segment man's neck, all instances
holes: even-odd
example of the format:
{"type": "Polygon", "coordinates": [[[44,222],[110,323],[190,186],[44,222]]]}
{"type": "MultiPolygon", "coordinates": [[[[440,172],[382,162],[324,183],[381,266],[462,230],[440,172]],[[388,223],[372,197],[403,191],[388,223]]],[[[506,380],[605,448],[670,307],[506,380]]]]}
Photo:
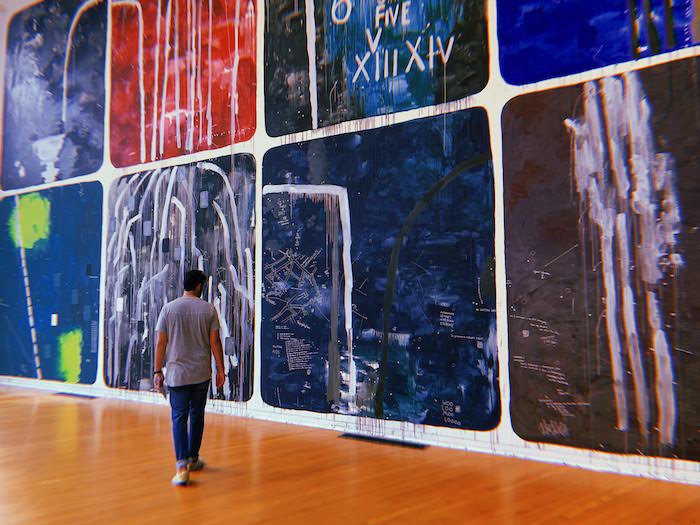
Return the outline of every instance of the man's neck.
{"type": "Polygon", "coordinates": [[[183,295],[183,297],[193,298],[198,299],[200,298],[200,296],[193,292],[185,291],[183,295]]]}

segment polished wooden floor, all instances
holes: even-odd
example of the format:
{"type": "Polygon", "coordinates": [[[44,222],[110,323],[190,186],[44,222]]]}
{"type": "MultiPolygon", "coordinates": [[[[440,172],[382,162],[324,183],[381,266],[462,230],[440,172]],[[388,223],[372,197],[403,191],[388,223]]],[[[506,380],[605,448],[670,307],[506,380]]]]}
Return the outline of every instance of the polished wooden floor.
{"type": "Polygon", "coordinates": [[[527,524],[556,523],[629,524],[654,523],[675,525],[700,522],[700,488],[682,485],[432,447],[420,450],[338,438],[336,432],[209,414],[202,454],[209,467],[193,477],[194,485],[180,489],[169,484],[173,469],[168,407],[101,399],[92,400],[0,386],[0,524],[129,524],[306,523],[470,523],[527,524]]]}

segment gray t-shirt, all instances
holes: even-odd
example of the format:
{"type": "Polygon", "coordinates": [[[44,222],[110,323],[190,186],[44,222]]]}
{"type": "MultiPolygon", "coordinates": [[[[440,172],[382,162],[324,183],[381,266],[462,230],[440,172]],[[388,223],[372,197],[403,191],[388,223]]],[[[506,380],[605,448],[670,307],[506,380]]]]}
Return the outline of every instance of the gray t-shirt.
{"type": "Polygon", "coordinates": [[[156,331],[165,333],[168,337],[165,359],[166,372],[165,381],[168,386],[173,387],[201,383],[211,378],[211,352],[209,340],[210,333],[219,330],[218,315],[213,305],[201,299],[192,297],[181,297],[166,304],[161,311],[156,326],[156,331]]]}

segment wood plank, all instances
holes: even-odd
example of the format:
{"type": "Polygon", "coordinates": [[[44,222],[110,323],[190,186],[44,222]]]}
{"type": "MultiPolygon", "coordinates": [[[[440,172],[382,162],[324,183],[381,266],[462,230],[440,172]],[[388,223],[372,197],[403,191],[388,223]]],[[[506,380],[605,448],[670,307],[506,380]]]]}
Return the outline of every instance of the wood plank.
{"type": "Polygon", "coordinates": [[[595,524],[700,523],[700,489],[696,487],[520,460],[432,447],[422,450],[338,438],[335,432],[208,413],[202,454],[208,468],[194,475],[192,487],[174,488],[169,483],[174,467],[168,408],[161,406],[106,399],[91,400],[0,386],[0,524],[187,523],[302,523],[333,522],[382,524],[389,523],[513,523],[544,524],[565,522],[595,524]]]}

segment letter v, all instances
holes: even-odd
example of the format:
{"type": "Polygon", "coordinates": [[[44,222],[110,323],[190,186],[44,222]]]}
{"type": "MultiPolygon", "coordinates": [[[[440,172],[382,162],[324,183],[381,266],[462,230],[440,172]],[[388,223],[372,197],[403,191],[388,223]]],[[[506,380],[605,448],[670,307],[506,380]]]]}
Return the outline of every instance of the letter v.
{"type": "Polygon", "coordinates": [[[366,36],[370,51],[373,55],[377,51],[382,32],[382,28],[379,28],[377,33],[373,39],[369,30],[370,29],[365,29],[366,36]]]}

